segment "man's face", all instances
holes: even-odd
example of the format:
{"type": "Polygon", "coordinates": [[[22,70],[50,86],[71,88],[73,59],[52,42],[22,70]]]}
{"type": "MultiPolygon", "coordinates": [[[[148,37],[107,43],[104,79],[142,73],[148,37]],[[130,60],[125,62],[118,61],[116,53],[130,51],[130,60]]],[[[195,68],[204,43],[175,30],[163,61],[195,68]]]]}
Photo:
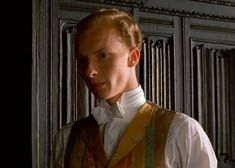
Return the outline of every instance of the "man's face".
{"type": "Polygon", "coordinates": [[[124,91],[130,90],[136,87],[136,81],[131,80],[135,74],[133,74],[133,66],[128,66],[128,59],[131,53],[129,48],[123,43],[121,38],[115,29],[109,26],[99,25],[98,27],[92,28],[79,36],[76,45],[78,45],[77,51],[78,55],[77,56],[79,67],[79,72],[82,77],[86,83],[88,87],[98,99],[102,99],[106,100],[111,104],[118,100],[118,99],[124,91]]]}

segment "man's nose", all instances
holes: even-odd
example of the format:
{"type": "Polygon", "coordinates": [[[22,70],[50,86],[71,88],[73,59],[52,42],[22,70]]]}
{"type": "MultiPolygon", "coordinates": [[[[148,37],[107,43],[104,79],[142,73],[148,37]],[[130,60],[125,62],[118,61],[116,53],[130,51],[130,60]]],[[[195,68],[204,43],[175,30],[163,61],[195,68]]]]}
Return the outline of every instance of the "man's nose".
{"type": "Polygon", "coordinates": [[[97,67],[94,62],[92,62],[90,61],[87,65],[85,72],[85,74],[88,78],[92,78],[96,76],[98,74],[97,67]]]}

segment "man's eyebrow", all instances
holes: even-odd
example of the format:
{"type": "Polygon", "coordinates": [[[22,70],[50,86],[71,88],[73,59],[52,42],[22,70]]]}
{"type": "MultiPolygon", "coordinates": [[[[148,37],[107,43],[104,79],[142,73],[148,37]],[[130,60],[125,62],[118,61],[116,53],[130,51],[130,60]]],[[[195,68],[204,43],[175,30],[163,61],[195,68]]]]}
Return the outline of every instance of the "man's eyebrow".
{"type": "Polygon", "coordinates": [[[102,48],[100,49],[99,49],[95,51],[90,53],[90,54],[86,55],[82,54],[78,54],[77,57],[86,57],[91,54],[95,54],[99,53],[105,50],[106,49],[102,48]]]}
{"type": "Polygon", "coordinates": [[[103,48],[99,49],[91,53],[92,54],[100,53],[101,52],[105,50],[106,49],[103,48]]]}

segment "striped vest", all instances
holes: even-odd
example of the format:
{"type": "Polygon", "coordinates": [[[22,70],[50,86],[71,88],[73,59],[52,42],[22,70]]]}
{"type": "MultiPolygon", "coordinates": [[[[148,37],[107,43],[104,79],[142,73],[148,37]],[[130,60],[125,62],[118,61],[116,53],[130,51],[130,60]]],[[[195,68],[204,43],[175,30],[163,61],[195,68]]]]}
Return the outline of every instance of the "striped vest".
{"type": "Polygon", "coordinates": [[[110,159],[111,160],[107,160],[102,141],[99,131],[99,127],[92,115],[84,119],[78,121],[73,125],[68,141],[66,149],[65,156],[64,167],[67,168],[164,168],[165,160],[165,147],[168,131],[171,123],[176,113],[165,109],[160,107],[153,103],[147,102],[140,109],[126,130],[120,141],[118,146],[116,150],[110,159]]]}

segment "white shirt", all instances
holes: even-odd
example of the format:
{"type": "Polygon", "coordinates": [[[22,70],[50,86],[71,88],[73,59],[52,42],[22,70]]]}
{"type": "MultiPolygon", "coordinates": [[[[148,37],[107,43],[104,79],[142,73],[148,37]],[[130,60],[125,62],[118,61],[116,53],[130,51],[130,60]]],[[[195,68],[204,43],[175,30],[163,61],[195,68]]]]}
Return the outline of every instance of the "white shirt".
{"type": "Polygon", "coordinates": [[[123,94],[120,100],[111,106],[105,101],[101,101],[100,106],[105,108],[95,108],[91,111],[94,117],[98,123],[100,127],[100,130],[104,129],[104,148],[107,155],[108,160],[109,159],[115,150],[119,141],[123,134],[125,130],[134,117],[138,111],[138,110],[146,101],[146,100],[142,89],[140,85],[139,87],[131,91],[123,93],[123,94]]]}
{"type": "MultiPolygon", "coordinates": [[[[199,123],[194,119],[182,113],[178,112],[173,120],[169,130],[165,150],[165,168],[217,168],[217,160],[214,151],[210,142],[206,134],[199,123]]],[[[131,91],[124,93],[119,101],[110,107],[105,101],[101,101],[100,106],[93,109],[92,112],[93,115],[99,125],[101,130],[104,129],[104,147],[108,158],[110,158],[112,154],[115,150],[118,143],[129,123],[131,122],[138,110],[146,101],[146,100],[142,89],[140,85],[139,87],[131,91]]],[[[59,168],[63,168],[64,156],[66,145],[72,124],[72,122],[62,128],[62,130],[57,134],[55,138],[54,151],[54,161],[58,167],[54,166],[54,167],[59,168]]]]}

